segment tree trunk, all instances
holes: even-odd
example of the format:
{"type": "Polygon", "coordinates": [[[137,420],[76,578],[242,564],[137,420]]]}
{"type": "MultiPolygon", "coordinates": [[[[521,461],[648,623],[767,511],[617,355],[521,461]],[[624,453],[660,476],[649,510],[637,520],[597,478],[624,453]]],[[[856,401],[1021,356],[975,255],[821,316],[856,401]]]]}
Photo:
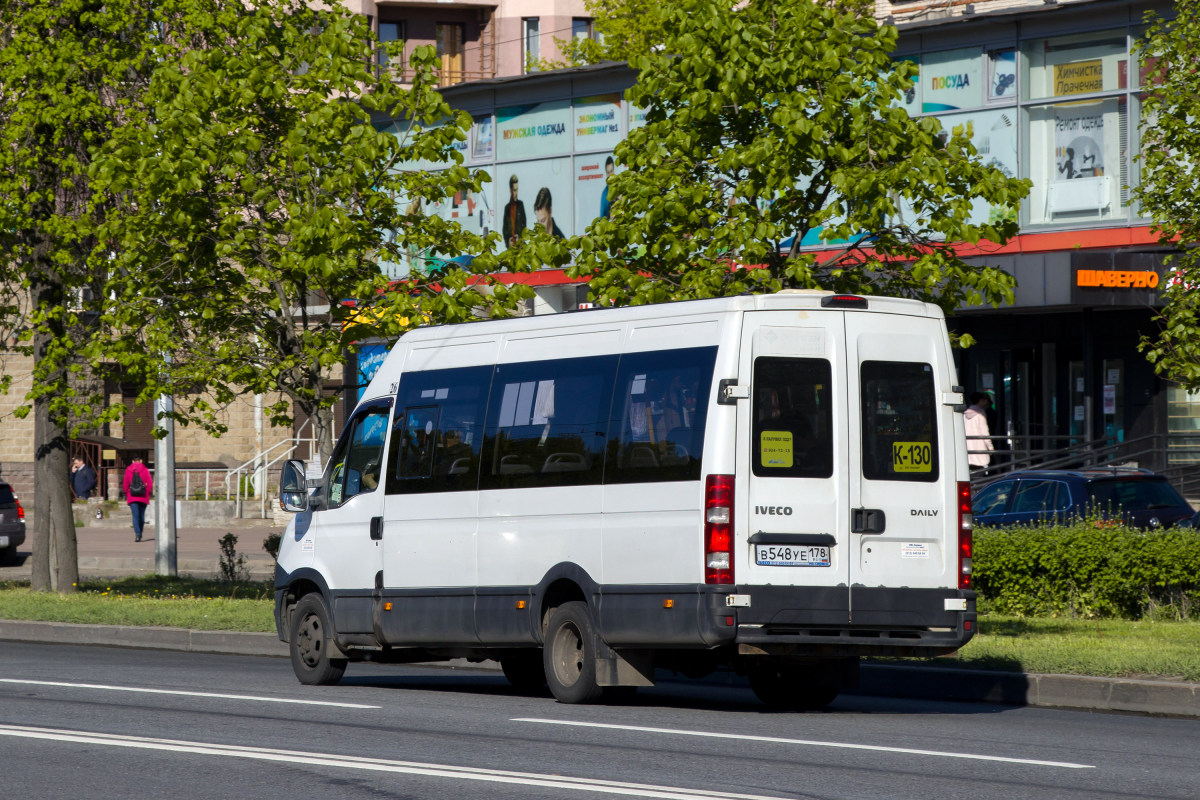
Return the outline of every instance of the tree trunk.
{"type": "MultiPolygon", "coordinates": [[[[79,576],[77,550],[69,477],[69,442],[66,429],[61,420],[56,420],[51,408],[52,395],[41,395],[34,400],[34,442],[35,452],[32,587],[35,591],[57,591],[65,594],[76,591],[79,576]]],[[[62,287],[51,279],[34,288],[34,301],[40,309],[62,302],[62,287]]],[[[35,369],[38,362],[43,363],[59,331],[52,330],[62,324],[56,320],[50,322],[51,330],[37,332],[34,339],[35,369]]],[[[49,382],[65,385],[66,371],[59,367],[49,382]]]]}
{"type": "Polygon", "coordinates": [[[335,422],[333,409],[329,407],[319,407],[311,410],[310,419],[312,420],[313,432],[322,464],[326,464],[332,454],[335,438],[334,426],[335,422]]]}

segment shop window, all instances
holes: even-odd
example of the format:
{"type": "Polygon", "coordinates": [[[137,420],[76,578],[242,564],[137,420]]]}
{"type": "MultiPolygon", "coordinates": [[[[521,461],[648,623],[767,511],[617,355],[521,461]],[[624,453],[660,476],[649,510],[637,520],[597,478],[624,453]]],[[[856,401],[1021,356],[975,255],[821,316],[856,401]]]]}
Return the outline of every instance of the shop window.
{"type": "Polygon", "coordinates": [[[1067,36],[1033,41],[1024,46],[1026,73],[1023,77],[1023,99],[1035,99],[1084,95],[1122,90],[1128,87],[1128,59],[1125,31],[1107,31],[1098,33],[1067,36]]]}
{"type": "Polygon", "coordinates": [[[983,105],[983,75],[981,49],[977,47],[966,48],[926,54],[922,59],[921,70],[922,112],[933,113],[975,108],[983,105]]]}
{"type": "Polygon", "coordinates": [[[1026,112],[1029,132],[1026,164],[1033,185],[1028,202],[1030,224],[1064,223],[1112,219],[1125,216],[1129,178],[1128,129],[1129,125],[1126,96],[1030,107],[1026,112]]]}
{"type": "Polygon", "coordinates": [[[989,102],[1003,102],[1014,101],[1017,95],[1017,88],[1016,49],[1011,47],[988,52],[988,61],[989,73],[987,98],[989,102]]]}
{"type": "MultiPolygon", "coordinates": [[[[958,126],[968,133],[980,159],[986,166],[994,168],[1010,178],[1017,177],[1019,170],[1017,143],[1017,126],[1018,116],[1016,108],[989,108],[970,112],[938,116],[943,128],[949,134],[958,126]]],[[[1017,205],[993,207],[981,199],[975,199],[969,221],[974,224],[997,223],[1009,218],[1016,219],[1017,205]]]]}

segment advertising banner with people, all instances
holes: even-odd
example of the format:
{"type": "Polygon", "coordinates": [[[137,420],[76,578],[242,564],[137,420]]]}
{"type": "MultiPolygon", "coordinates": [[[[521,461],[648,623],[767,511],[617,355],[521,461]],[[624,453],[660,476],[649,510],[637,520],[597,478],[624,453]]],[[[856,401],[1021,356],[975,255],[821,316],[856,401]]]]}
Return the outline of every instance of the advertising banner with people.
{"type": "Polygon", "coordinates": [[[575,216],[580,234],[596,219],[609,216],[613,198],[606,180],[616,172],[615,159],[611,153],[602,153],[592,155],[575,157],[575,177],[574,194],[575,216]]]}
{"type": "Polygon", "coordinates": [[[565,157],[497,165],[497,190],[505,200],[499,207],[501,232],[506,247],[513,247],[527,231],[539,225],[549,233],[560,238],[573,234],[571,157],[565,157]]]}

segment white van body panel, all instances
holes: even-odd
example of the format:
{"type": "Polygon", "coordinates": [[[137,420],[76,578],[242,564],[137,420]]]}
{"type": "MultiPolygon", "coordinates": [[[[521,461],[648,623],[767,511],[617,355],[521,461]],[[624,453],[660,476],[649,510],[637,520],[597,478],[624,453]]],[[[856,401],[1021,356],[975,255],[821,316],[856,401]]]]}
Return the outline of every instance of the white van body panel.
{"type": "MultiPolygon", "coordinates": [[[[390,658],[405,647],[442,648],[448,654],[540,646],[541,624],[553,604],[574,598],[589,604],[600,634],[611,646],[807,656],[947,653],[971,638],[975,596],[959,584],[957,482],[967,480],[963,422],[947,400],[958,395],[944,318],[936,306],[891,298],[867,298],[866,306],[822,307],[826,293],[782,293],[423,328],[405,334],[380,366],[354,416],[392,404],[381,466],[388,485],[297,516],[283,537],[277,571],[277,624],[285,639],[288,608],[314,586],[325,595],[341,649],[352,657],[390,658]],[[931,385],[920,434],[936,434],[936,471],[866,478],[863,364],[889,363],[931,385]],[[425,489],[401,471],[401,430],[420,434],[408,413],[429,409],[429,439],[455,391],[455,375],[467,375],[479,417],[470,433],[469,485],[425,489]],[[691,439],[674,439],[657,412],[647,376],[689,357],[711,369],[710,384],[690,390],[706,399],[674,430],[693,431],[691,439]],[[732,583],[706,583],[705,482],[710,475],[733,480],[732,583]],[[822,456],[811,456],[801,427],[764,422],[756,368],[760,365],[802,387],[792,404],[818,422],[822,456]],[[568,399],[594,401],[608,416],[574,435],[603,443],[581,456],[550,434],[568,399]],[[757,541],[826,542],[829,564],[785,565],[755,563],[757,541]],[[585,363],[604,374],[612,398],[568,391],[567,378],[508,378],[585,363]],[[536,462],[504,460],[508,441],[536,444],[536,462]],[[858,510],[879,511],[880,530],[855,531],[858,510]],[[645,412],[647,447],[629,439],[645,412]],[[783,474],[767,456],[805,474],[783,474]]],[[[912,427],[890,434],[875,407],[872,447],[922,443],[912,427]]]]}

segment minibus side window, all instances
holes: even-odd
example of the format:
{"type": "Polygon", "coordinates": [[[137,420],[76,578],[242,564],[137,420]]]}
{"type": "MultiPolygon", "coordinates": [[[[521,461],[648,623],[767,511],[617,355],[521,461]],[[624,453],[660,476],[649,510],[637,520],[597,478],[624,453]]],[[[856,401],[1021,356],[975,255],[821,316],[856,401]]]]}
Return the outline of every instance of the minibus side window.
{"type": "Polygon", "coordinates": [[[472,367],[407,373],[401,379],[389,451],[386,490],[387,494],[400,494],[472,490],[477,488],[484,412],[492,373],[492,367],[472,367]]]}
{"type": "Polygon", "coordinates": [[[618,358],[611,356],[501,364],[495,368],[487,420],[481,489],[600,484],[603,464],[604,424],[612,399],[612,386],[618,358]]]}
{"type": "Polygon", "coordinates": [[[325,508],[333,508],[341,505],[356,495],[375,491],[378,485],[381,473],[383,449],[390,408],[375,408],[365,412],[361,412],[352,420],[330,460],[324,484],[325,508]]]}
{"type": "Polygon", "coordinates": [[[915,482],[935,482],[939,476],[937,413],[932,365],[915,362],[864,361],[861,365],[862,445],[863,474],[866,479],[915,482]]]}
{"type": "Polygon", "coordinates": [[[605,483],[623,483],[699,480],[713,370],[717,348],[708,347],[626,354],[621,357],[611,417],[605,468],[605,483]]]}
{"type": "Polygon", "coordinates": [[[825,359],[770,357],[755,358],[753,382],[753,400],[752,462],[754,475],[764,477],[827,478],[833,475],[833,448],[832,373],[830,363],[825,359]]]}

